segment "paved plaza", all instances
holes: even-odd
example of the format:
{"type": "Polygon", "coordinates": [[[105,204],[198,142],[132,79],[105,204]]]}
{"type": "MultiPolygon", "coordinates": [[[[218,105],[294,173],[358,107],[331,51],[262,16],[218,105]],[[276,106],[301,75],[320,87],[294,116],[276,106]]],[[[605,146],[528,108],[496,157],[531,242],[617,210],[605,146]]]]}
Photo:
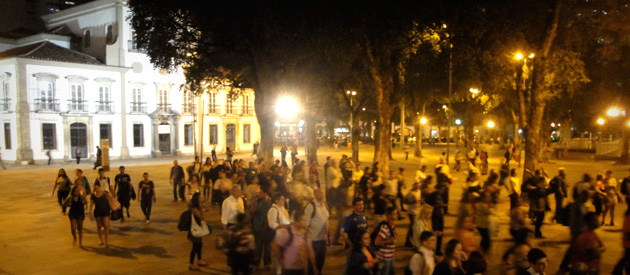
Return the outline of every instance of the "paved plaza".
{"type": "MultiPolygon", "coordinates": [[[[187,270],[191,244],[186,238],[186,233],[178,231],[176,227],[179,216],[187,207],[184,202],[172,202],[172,187],[168,183],[169,171],[173,157],[164,157],[155,159],[112,161],[113,171],[108,172],[108,176],[113,179],[119,165],[125,165],[136,189],[143,172],[149,172],[156,185],[157,200],[152,209],[152,224],[146,224],[138,203],[132,200],[131,218],[123,222],[113,220],[109,237],[110,249],[99,246],[95,222],[85,218],[84,249],[73,246],[68,217],[63,215],[57,203],[56,194],[52,195],[53,182],[59,168],[65,168],[72,179],[77,165],[73,162],[50,165],[20,166],[8,165],[9,170],[0,170],[0,208],[3,212],[0,217],[0,274],[172,274],[195,273],[187,270]]],[[[628,166],[618,166],[609,161],[594,162],[586,156],[571,154],[572,161],[551,159],[551,163],[543,165],[550,174],[556,174],[558,167],[566,167],[570,188],[578,181],[582,173],[598,174],[610,169],[618,180],[628,175],[628,166]]],[[[543,249],[549,257],[548,275],[554,273],[568,245],[569,229],[558,224],[549,223],[552,215],[547,213],[546,222],[542,229],[546,239],[532,241],[533,245],[543,249]]],[[[626,206],[620,203],[616,210],[616,226],[599,228],[596,232],[607,247],[603,257],[602,274],[609,274],[615,264],[622,255],[621,238],[621,227],[626,206]]],[[[206,217],[214,232],[204,239],[202,257],[209,265],[201,269],[200,273],[211,274],[227,274],[226,256],[214,248],[215,236],[221,232],[218,209],[211,209],[206,217]]],[[[508,215],[509,203],[503,189],[498,210],[500,221],[500,234],[492,239],[492,246],[488,260],[490,269],[486,274],[503,274],[507,271],[500,261],[500,256],[510,245],[508,230],[508,215]]],[[[329,248],[323,274],[340,274],[346,260],[341,246],[333,246],[329,248]]],[[[420,159],[411,157],[405,162],[403,153],[395,148],[391,168],[404,167],[407,171],[407,185],[411,184],[420,159]]],[[[465,170],[458,173],[452,172],[455,182],[451,189],[450,212],[455,213],[458,208],[465,177],[465,170]]],[[[398,248],[396,252],[396,274],[402,274],[413,252],[408,248],[398,248]]],[[[425,147],[422,162],[432,167],[445,146],[425,147]]],[[[491,147],[482,145],[480,149],[490,151],[490,168],[498,169],[499,159],[503,154],[496,144],[491,147]]],[[[337,152],[322,148],[318,155],[322,165],[326,156],[330,155],[337,159],[343,154],[350,154],[350,150],[344,149],[337,152]]],[[[92,184],[96,176],[91,162],[85,161],[79,166],[92,184]]],[[[402,247],[408,222],[407,218],[398,223],[398,246],[402,247]]],[[[363,164],[371,164],[373,148],[369,146],[362,146],[361,160],[363,164]]],[[[455,216],[447,216],[444,243],[452,237],[455,216]]],[[[193,157],[177,157],[184,168],[193,157]]],[[[254,159],[247,154],[238,155],[234,158],[254,159]]],[[[459,148],[452,147],[451,156],[459,148]]],[[[331,220],[331,228],[335,228],[336,222],[331,220]]],[[[376,224],[370,219],[370,229],[376,224]]],[[[551,205],[555,205],[550,195],[551,205]]]]}

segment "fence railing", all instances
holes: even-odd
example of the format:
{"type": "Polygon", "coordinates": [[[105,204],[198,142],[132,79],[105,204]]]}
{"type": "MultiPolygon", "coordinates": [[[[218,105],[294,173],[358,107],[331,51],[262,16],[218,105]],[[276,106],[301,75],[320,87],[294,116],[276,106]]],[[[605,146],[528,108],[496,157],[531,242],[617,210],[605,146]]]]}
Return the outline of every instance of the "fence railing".
{"type": "Polygon", "coordinates": [[[596,143],[596,156],[606,155],[610,156],[617,157],[621,156],[622,145],[621,140],[616,140],[603,142],[601,141],[596,143]]]}
{"type": "Polygon", "coordinates": [[[231,106],[219,105],[206,105],[205,115],[231,116],[255,116],[255,109],[252,107],[246,107],[235,105],[231,106]]]}

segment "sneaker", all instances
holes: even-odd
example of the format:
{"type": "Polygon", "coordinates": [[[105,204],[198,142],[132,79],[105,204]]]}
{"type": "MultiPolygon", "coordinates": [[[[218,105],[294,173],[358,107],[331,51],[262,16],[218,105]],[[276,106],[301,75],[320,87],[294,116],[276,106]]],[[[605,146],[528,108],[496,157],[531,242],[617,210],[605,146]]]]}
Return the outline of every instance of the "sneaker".
{"type": "Polygon", "coordinates": [[[149,224],[151,223],[151,220],[145,220],[147,221],[144,223],[149,224]]]}

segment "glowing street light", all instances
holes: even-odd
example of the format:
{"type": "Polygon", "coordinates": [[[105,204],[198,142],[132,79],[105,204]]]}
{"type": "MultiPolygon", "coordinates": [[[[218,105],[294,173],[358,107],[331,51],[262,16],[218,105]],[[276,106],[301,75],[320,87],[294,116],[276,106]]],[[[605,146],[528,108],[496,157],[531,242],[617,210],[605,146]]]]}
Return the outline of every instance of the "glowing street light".
{"type": "Polygon", "coordinates": [[[535,55],[533,54],[535,53],[532,53],[528,56],[531,60],[532,57],[533,59],[535,55]]]}
{"type": "Polygon", "coordinates": [[[421,118],[420,122],[423,126],[424,125],[427,123],[427,119],[423,117],[424,118],[421,118]]]}
{"type": "Polygon", "coordinates": [[[603,118],[599,118],[597,121],[597,124],[602,125],[604,125],[605,121],[603,118]]]}
{"type": "Polygon", "coordinates": [[[607,115],[611,117],[615,117],[619,116],[621,112],[618,108],[614,107],[612,108],[607,111],[607,115]]]}
{"type": "Polygon", "coordinates": [[[479,90],[475,88],[470,88],[470,92],[475,95],[477,95],[479,92],[479,90]]]}
{"type": "Polygon", "coordinates": [[[493,121],[489,121],[487,124],[488,127],[490,128],[494,128],[495,127],[495,123],[493,121]]]}
{"type": "Polygon", "coordinates": [[[523,55],[519,52],[515,54],[515,58],[516,60],[520,60],[523,59],[523,55]]]}
{"type": "Polygon", "coordinates": [[[555,123],[551,123],[551,127],[555,128],[556,126],[556,124],[555,123]]]}
{"type": "Polygon", "coordinates": [[[462,121],[460,119],[456,119],[455,122],[456,125],[461,125],[462,121]]]}
{"type": "Polygon", "coordinates": [[[280,117],[287,118],[291,118],[295,116],[298,112],[298,105],[296,101],[292,98],[286,97],[282,97],[280,98],[279,98],[276,104],[276,109],[275,107],[276,112],[280,117]]]}

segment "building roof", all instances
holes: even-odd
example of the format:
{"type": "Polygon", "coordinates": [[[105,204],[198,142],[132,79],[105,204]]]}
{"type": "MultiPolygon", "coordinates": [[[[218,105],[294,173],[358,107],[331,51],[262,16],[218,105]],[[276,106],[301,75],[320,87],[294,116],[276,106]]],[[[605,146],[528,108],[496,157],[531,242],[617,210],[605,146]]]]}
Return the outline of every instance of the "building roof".
{"type": "Polygon", "coordinates": [[[0,59],[16,57],[52,61],[96,65],[104,65],[95,58],[91,56],[69,49],[62,47],[50,42],[45,41],[15,48],[0,53],[0,59]]]}

